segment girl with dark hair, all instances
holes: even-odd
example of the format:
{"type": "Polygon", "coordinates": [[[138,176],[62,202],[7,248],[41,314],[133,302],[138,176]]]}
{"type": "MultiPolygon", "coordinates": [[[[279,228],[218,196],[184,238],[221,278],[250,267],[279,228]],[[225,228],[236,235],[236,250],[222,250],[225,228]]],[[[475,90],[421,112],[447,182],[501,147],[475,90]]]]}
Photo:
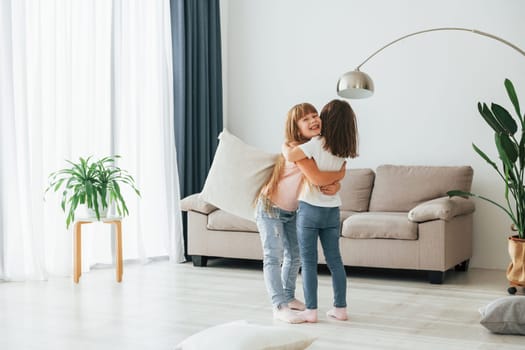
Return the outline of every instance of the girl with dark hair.
{"type": "MultiPolygon", "coordinates": [[[[334,295],[333,308],[327,312],[327,317],[343,321],[348,319],[346,308],[346,275],[339,248],[340,223],[339,210],[341,199],[337,193],[330,195],[324,193],[310,183],[305,183],[299,198],[299,206],[297,214],[297,230],[302,266],[302,278],[306,309],[300,313],[307,322],[317,322],[317,290],[318,286],[317,273],[318,258],[317,243],[319,237],[324,255],[332,277],[332,284],[334,295]]],[[[325,105],[321,112],[322,128],[322,134],[313,138],[309,141],[296,147],[288,148],[286,153],[289,161],[298,161],[305,158],[314,159],[317,165],[321,171],[330,171],[340,169],[346,158],[355,158],[358,154],[358,135],[356,117],[351,107],[346,101],[334,100],[325,105]]]]}

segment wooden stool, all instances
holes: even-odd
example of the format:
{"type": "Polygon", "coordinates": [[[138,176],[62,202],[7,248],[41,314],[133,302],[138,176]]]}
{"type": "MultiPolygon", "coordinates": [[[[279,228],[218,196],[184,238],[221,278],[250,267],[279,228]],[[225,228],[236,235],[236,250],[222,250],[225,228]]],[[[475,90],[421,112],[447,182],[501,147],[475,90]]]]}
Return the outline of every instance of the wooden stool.
{"type": "MultiPolygon", "coordinates": [[[[74,228],[74,274],[73,278],[75,283],[78,283],[82,272],[81,267],[81,228],[82,224],[88,224],[99,221],[95,218],[82,218],[75,221],[74,228]]],[[[116,281],[121,283],[123,274],[122,240],[122,229],[121,225],[122,217],[111,217],[109,218],[101,218],[100,221],[107,224],[114,224],[116,227],[116,281]]]]}

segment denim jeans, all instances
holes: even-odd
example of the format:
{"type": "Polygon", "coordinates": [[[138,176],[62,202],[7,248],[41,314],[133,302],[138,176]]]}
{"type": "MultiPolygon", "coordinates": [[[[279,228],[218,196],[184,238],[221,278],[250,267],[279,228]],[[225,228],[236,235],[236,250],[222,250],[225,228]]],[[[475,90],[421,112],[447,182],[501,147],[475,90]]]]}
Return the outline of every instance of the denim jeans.
{"type": "Polygon", "coordinates": [[[334,294],[334,299],[333,306],[338,307],[346,307],[346,274],[342,260],[339,247],[340,215],[338,207],[319,207],[300,201],[297,216],[298,236],[302,266],[302,277],[306,309],[317,309],[317,296],[318,282],[317,277],[318,255],[318,237],[320,240],[324,255],[332,277],[332,286],[334,294]]]}
{"type": "Polygon", "coordinates": [[[271,206],[269,212],[264,210],[264,202],[260,199],[257,204],[257,212],[256,221],[262,243],[264,256],[263,263],[263,270],[266,287],[274,307],[279,308],[279,305],[286,304],[295,298],[295,293],[296,281],[300,265],[300,258],[297,238],[296,219],[296,212],[283,210],[275,206],[271,206]]]}

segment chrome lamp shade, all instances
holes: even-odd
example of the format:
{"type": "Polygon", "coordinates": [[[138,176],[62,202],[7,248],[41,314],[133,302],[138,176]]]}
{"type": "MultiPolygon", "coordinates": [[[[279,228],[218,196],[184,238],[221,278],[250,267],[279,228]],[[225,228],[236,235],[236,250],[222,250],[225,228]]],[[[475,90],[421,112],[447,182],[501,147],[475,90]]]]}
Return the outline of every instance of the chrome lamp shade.
{"type": "Polygon", "coordinates": [[[352,99],[358,99],[367,98],[373,95],[374,91],[374,84],[370,76],[365,73],[358,70],[354,70],[346,73],[341,76],[337,84],[337,94],[342,97],[352,99]]]}
{"type": "Polygon", "coordinates": [[[365,73],[360,71],[360,67],[363,65],[376,55],[388,47],[400,41],[413,36],[428,32],[443,31],[463,31],[487,37],[498,41],[512,48],[525,56],[525,51],[513,44],[503,39],[492,34],[473,29],[460,28],[456,27],[445,27],[443,28],[435,28],[427,29],[405,35],[392,41],[380,48],[363,61],[354,71],[348,72],[341,76],[337,85],[337,94],[343,98],[356,99],[366,98],[372,96],[374,92],[374,85],[372,79],[365,73]]]}

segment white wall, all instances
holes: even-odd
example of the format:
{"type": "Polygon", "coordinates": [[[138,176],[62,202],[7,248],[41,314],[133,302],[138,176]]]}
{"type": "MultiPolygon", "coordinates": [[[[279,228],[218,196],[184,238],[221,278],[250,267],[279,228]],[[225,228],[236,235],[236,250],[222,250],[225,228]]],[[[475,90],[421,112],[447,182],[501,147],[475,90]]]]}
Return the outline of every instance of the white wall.
{"type": "MultiPolygon", "coordinates": [[[[268,151],[278,152],[282,141],[285,114],[292,105],[304,101],[312,102],[320,110],[327,101],[338,97],[335,90],[337,81],[341,74],[354,68],[373,52],[387,43],[405,34],[433,27],[456,27],[473,28],[493,34],[525,49],[525,0],[443,0],[439,1],[391,0],[222,0],[223,11],[228,13],[223,18],[223,42],[225,74],[225,125],[230,131],[249,143],[268,151]]],[[[349,101],[357,113],[361,141],[359,158],[348,163],[349,167],[376,167],[381,164],[452,165],[470,164],[474,169],[473,191],[503,202],[502,182],[491,168],[472,150],[471,143],[475,143],[496,159],[492,132],[477,113],[477,101],[496,102],[510,108],[503,84],[505,77],[512,79],[525,108],[525,57],[500,42],[467,32],[449,31],[424,34],[406,39],[386,49],[361,68],[375,80],[376,94],[370,99],[349,101]]],[[[491,205],[477,200],[474,227],[474,254],[470,266],[504,269],[509,262],[505,244],[510,223],[503,212],[491,205]]]]}

